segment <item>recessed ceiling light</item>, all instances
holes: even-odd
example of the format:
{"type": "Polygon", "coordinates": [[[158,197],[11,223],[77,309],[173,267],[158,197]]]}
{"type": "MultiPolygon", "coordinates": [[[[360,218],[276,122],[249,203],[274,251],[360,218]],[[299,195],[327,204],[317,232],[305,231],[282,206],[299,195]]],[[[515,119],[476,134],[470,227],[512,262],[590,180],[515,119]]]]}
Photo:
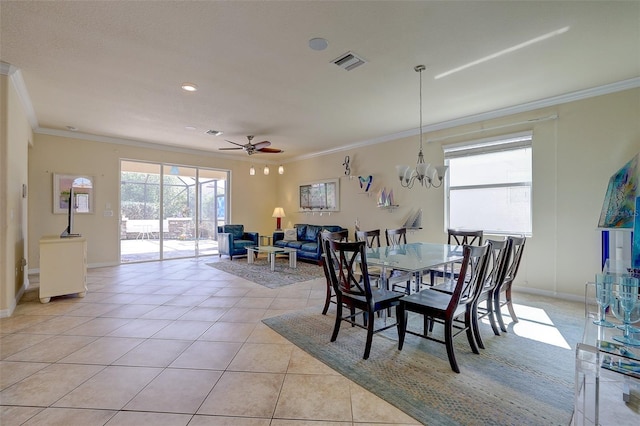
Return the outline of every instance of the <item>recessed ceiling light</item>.
{"type": "Polygon", "coordinates": [[[181,88],[186,91],[190,92],[194,92],[198,90],[198,89],[197,85],[193,83],[185,82],[186,83],[182,83],[181,88]]]}
{"type": "Polygon", "coordinates": [[[192,126],[185,126],[185,130],[187,130],[191,131],[196,130],[196,127],[192,126]]]}
{"type": "Polygon", "coordinates": [[[222,135],[224,133],[221,131],[215,130],[211,129],[213,130],[208,130],[206,133],[211,135],[218,136],[222,135]]]}
{"type": "Polygon", "coordinates": [[[309,47],[314,50],[319,51],[326,49],[328,45],[328,41],[326,39],[322,38],[313,38],[309,40],[309,47]]]}

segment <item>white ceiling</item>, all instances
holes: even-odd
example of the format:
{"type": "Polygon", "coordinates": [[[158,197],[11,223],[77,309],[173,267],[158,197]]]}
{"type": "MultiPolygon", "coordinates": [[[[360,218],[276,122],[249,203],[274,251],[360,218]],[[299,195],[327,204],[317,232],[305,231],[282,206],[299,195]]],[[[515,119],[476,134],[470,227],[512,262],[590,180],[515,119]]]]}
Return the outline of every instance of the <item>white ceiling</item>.
{"type": "MultiPolygon", "coordinates": [[[[221,153],[217,148],[230,146],[223,139],[244,143],[249,133],[286,151],[281,154],[258,154],[265,160],[280,161],[375,140],[416,130],[419,122],[418,74],[412,68],[423,63],[424,125],[441,123],[632,79],[635,86],[640,78],[640,1],[592,1],[258,1],[144,2],[124,1],[48,2],[1,0],[0,60],[19,69],[35,113],[38,131],[66,131],[67,125],[77,128],[79,133],[170,145],[221,153]],[[350,50],[368,60],[367,64],[348,72],[330,62],[350,50]],[[523,44],[520,48],[439,79],[434,76],[523,44]],[[310,50],[308,40],[314,37],[324,37],[330,43],[325,51],[310,50]],[[182,92],[180,84],[188,81],[199,85],[196,93],[182,92]],[[535,43],[525,43],[563,28],[568,31],[535,43]],[[208,129],[224,130],[223,137],[203,134],[208,129]]],[[[225,155],[247,155],[240,151],[224,151],[225,155]]]]}

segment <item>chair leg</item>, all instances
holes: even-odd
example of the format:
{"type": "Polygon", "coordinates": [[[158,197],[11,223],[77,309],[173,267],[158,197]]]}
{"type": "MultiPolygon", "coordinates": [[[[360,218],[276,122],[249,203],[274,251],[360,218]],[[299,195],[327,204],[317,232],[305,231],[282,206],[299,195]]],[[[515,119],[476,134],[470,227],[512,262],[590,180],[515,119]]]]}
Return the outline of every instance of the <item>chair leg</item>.
{"type": "Polygon", "coordinates": [[[331,342],[334,342],[337,338],[342,320],[342,301],[338,298],[336,305],[337,305],[336,312],[336,318],[333,333],[331,338],[331,342]]]}
{"type": "Polygon", "coordinates": [[[485,349],[485,348],[480,332],[479,328],[478,311],[477,306],[475,303],[474,306],[470,308],[470,325],[467,329],[467,334],[468,338],[470,337],[476,343],[479,348],[485,349]]]}
{"type": "Polygon", "coordinates": [[[444,324],[445,328],[445,343],[448,357],[452,370],[457,373],[460,373],[460,371],[455,358],[453,338],[453,319],[447,319],[444,324]]]}
{"type": "Polygon", "coordinates": [[[398,346],[398,350],[402,350],[403,345],[406,333],[407,321],[407,316],[408,316],[403,303],[401,302],[396,308],[396,312],[398,324],[397,326],[398,330],[399,341],[398,346]]]}
{"type": "Polygon", "coordinates": [[[507,306],[511,317],[513,321],[513,322],[517,323],[519,322],[514,310],[512,303],[511,286],[510,286],[506,289],[505,293],[505,297],[507,306]]]}
{"type": "Polygon", "coordinates": [[[329,282],[327,282],[326,294],[326,298],[323,310],[322,311],[322,315],[326,315],[327,312],[330,305],[332,294],[331,286],[329,282]]]}
{"type": "Polygon", "coordinates": [[[473,311],[471,309],[467,309],[465,313],[465,322],[464,320],[468,340],[473,353],[479,354],[478,346],[476,343],[480,335],[476,336],[474,331],[474,327],[472,315],[473,311]]]}
{"type": "Polygon", "coordinates": [[[486,301],[487,313],[493,331],[496,336],[499,336],[500,334],[499,328],[497,323],[496,320],[493,301],[493,295],[489,295],[486,301]]]}
{"type": "Polygon", "coordinates": [[[374,332],[374,319],[373,312],[367,312],[368,314],[369,320],[367,326],[367,335],[364,354],[363,359],[368,359],[370,354],[371,344],[372,346],[372,340],[374,332]]]}
{"type": "Polygon", "coordinates": [[[507,329],[502,316],[500,300],[500,293],[498,292],[497,291],[494,297],[494,308],[495,314],[499,324],[501,330],[506,333],[507,329]]]}

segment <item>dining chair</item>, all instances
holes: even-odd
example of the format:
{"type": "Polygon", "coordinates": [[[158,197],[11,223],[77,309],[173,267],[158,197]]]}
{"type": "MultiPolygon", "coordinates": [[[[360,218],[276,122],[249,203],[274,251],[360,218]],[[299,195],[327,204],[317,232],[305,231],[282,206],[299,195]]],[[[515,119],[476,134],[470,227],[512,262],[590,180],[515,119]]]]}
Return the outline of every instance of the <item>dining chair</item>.
{"type": "MultiPolygon", "coordinates": [[[[380,229],[374,229],[376,230],[362,231],[356,231],[356,241],[365,241],[368,248],[378,248],[381,246],[380,241],[380,229]]],[[[369,266],[368,269],[370,280],[375,280],[380,287],[382,269],[378,267],[374,266],[369,266]]]]}
{"type": "Polygon", "coordinates": [[[322,240],[325,245],[326,260],[336,298],[336,315],[334,328],[331,338],[331,342],[336,341],[342,321],[367,330],[367,334],[363,359],[369,359],[373,335],[389,328],[399,326],[397,319],[390,324],[387,323],[388,318],[384,318],[381,327],[376,327],[375,313],[396,306],[396,318],[398,318],[398,312],[399,300],[403,297],[402,293],[371,287],[367,266],[366,255],[366,242],[362,241],[354,242],[342,242],[326,238],[322,240]],[[343,309],[345,305],[349,307],[350,311],[347,315],[343,315],[343,309]],[[362,323],[357,322],[358,316],[362,316],[362,323]],[[358,270],[363,274],[357,274],[358,270]]]}
{"type": "MultiPolygon", "coordinates": [[[[388,280],[388,286],[393,290],[399,288],[407,294],[410,294],[411,290],[411,285],[412,275],[403,271],[395,270],[391,270],[388,280]]],[[[385,235],[387,246],[391,247],[403,244],[407,244],[406,233],[406,228],[398,228],[394,229],[385,229],[385,235]]]]}
{"type": "Polygon", "coordinates": [[[467,245],[463,247],[463,258],[454,292],[449,294],[433,290],[429,288],[402,298],[398,309],[399,333],[399,350],[402,350],[406,334],[410,334],[440,343],[445,344],[450,365],[453,371],[460,373],[455,356],[453,339],[462,332],[466,332],[468,341],[473,353],[479,353],[473,330],[470,305],[476,300],[482,284],[486,277],[489,248],[489,243],[479,246],[471,246],[467,245]],[[410,312],[423,316],[422,332],[408,328],[408,312],[410,312]],[[433,336],[433,323],[438,323],[444,326],[444,339],[433,336]]]}
{"type": "Polygon", "coordinates": [[[485,348],[479,328],[479,323],[482,318],[488,317],[494,334],[498,336],[500,333],[495,313],[493,302],[494,291],[501,285],[505,278],[507,270],[508,261],[511,253],[512,241],[507,238],[503,240],[486,240],[490,246],[489,257],[486,277],[480,290],[477,299],[472,305],[472,317],[474,332],[478,346],[483,349],[485,348]],[[484,306],[480,305],[484,302],[484,306]]]}
{"type": "MultiPolygon", "coordinates": [[[[490,247],[489,249],[486,278],[482,284],[477,299],[473,303],[468,306],[471,311],[472,324],[474,333],[478,346],[483,349],[485,348],[479,329],[479,320],[488,316],[493,331],[495,335],[500,335],[495,316],[495,311],[493,303],[493,297],[495,289],[502,284],[506,274],[507,262],[510,256],[511,242],[508,238],[503,240],[486,240],[490,247]],[[485,306],[480,306],[481,302],[485,302],[485,306]]],[[[443,283],[432,286],[433,290],[451,294],[455,287],[450,284],[455,280],[448,280],[443,283]]]]}
{"type": "Polygon", "coordinates": [[[394,246],[407,243],[406,236],[406,228],[397,228],[395,229],[386,229],[385,232],[386,242],[387,246],[394,246]]]}
{"type": "Polygon", "coordinates": [[[356,241],[365,241],[368,248],[380,247],[380,229],[374,229],[376,230],[364,231],[356,231],[356,241]]]}
{"type": "Polygon", "coordinates": [[[518,319],[515,313],[512,302],[512,286],[519,269],[520,264],[526,241],[526,237],[509,236],[508,238],[512,243],[510,258],[506,267],[505,277],[500,286],[495,289],[493,295],[493,306],[495,311],[495,315],[502,331],[507,332],[502,315],[501,308],[506,305],[513,322],[517,323],[518,319]],[[504,293],[504,300],[501,300],[501,293],[504,293]]]}
{"type": "Polygon", "coordinates": [[[348,230],[332,232],[326,230],[321,232],[319,239],[320,249],[323,257],[322,264],[326,281],[326,292],[325,303],[322,312],[323,316],[327,313],[330,303],[335,303],[335,295],[333,291],[329,272],[327,264],[329,262],[324,249],[323,239],[326,239],[342,241],[347,241],[348,237],[348,230]]]}
{"type": "MultiPolygon", "coordinates": [[[[483,230],[465,230],[449,228],[447,231],[447,244],[452,245],[474,245],[478,246],[483,244],[483,230]]],[[[449,269],[452,265],[445,266],[434,268],[429,270],[431,286],[435,285],[436,276],[445,278],[447,277],[457,278],[457,274],[455,270],[458,268],[454,264],[452,269],[449,269]]]]}

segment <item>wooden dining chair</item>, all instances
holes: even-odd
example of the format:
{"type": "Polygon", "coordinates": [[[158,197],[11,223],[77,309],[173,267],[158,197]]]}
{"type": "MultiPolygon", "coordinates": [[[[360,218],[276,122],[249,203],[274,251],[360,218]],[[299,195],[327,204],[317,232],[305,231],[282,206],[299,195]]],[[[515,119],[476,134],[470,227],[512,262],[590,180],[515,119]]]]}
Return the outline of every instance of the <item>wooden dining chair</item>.
{"type": "MultiPolygon", "coordinates": [[[[452,245],[474,245],[478,246],[483,244],[483,230],[465,230],[449,228],[447,231],[447,244],[452,245]]],[[[456,270],[460,268],[458,265],[449,265],[435,268],[429,270],[431,286],[435,286],[436,277],[450,278],[454,278],[453,282],[455,282],[455,278],[457,278],[457,274],[456,270]]]]}
{"type": "Polygon", "coordinates": [[[407,243],[406,236],[406,228],[397,228],[395,229],[386,229],[385,232],[386,242],[387,246],[394,246],[407,243]]]}
{"type": "Polygon", "coordinates": [[[332,287],[329,270],[327,264],[328,259],[324,250],[323,238],[324,239],[343,241],[347,241],[348,237],[348,230],[332,232],[324,230],[320,233],[319,238],[320,249],[323,257],[322,264],[326,281],[326,292],[325,303],[322,312],[323,316],[327,313],[330,303],[335,303],[335,294],[332,287]]]}
{"type": "MultiPolygon", "coordinates": [[[[489,251],[487,269],[487,275],[481,288],[477,300],[468,307],[472,310],[472,321],[474,332],[478,346],[484,349],[484,344],[482,340],[479,328],[479,320],[488,316],[494,334],[499,335],[499,331],[493,299],[495,289],[501,285],[505,277],[506,273],[507,263],[509,259],[511,247],[511,241],[507,239],[502,240],[486,240],[490,247],[489,251]],[[479,305],[483,302],[485,302],[484,306],[479,305]]],[[[456,280],[450,279],[442,283],[432,286],[431,289],[449,294],[452,294],[456,285],[456,280]]]]}
{"type": "Polygon", "coordinates": [[[515,313],[512,302],[512,286],[518,272],[522,257],[526,241],[525,237],[508,236],[512,243],[510,258],[506,267],[505,277],[501,284],[494,290],[493,297],[493,306],[495,311],[495,315],[502,331],[507,333],[507,329],[502,316],[501,308],[506,305],[513,322],[517,323],[518,319],[515,313]],[[500,298],[504,292],[504,299],[500,298]]]}
{"type": "Polygon", "coordinates": [[[397,320],[389,325],[386,316],[381,324],[376,324],[375,313],[385,310],[395,306],[397,319],[399,300],[403,297],[402,293],[371,287],[366,260],[366,245],[365,241],[351,242],[342,242],[326,238],[322,240],[325,245],[326,260],[333,288],[336,295],[336,317],[331,342],[336,341],[342,321],[367,330],[367,334],[363,358],[368,360],[374,334],[399,325],[397,320]],[[350,312],[343,316],[343,310],[345,306],[349,308],[350,312]],[[361,315],[362,322],[357,321],[361,315]]]}
{"type": "MultiPolygon", "coordinates": [[[[388,278],[388,285],[393,290],[400,289],[409,295],[411,291],[411,283],[413,276],[403,271],[395,270],[391,270],[390,275],[388,278]]],[[[406,228],[398,228],[394,229],[385,229],[385,235],[387,246],[392,247],[407,244],[406,233],[406,228]]]]}
{"type": "Polygon", "coordinates": [[[493,331],[495,335],[500,335],[493,300],[495,289],[502,285],[506,275],[508,263],[511,253],[512,241],[508,239],[502,240],[486,240],[490,246],[486,277],[480,289],[479,294],[475,302],[471,305],[472,313],[472,322],[477,343],[480,348],[485,349],[479,327],[479,323],[482,318],[488,317],[493,331]]]}
{"type": "Polygon", "coordinates": [[[470,305],[476,300],[480,289],[486,277],[489,248],[489,243],[481,246],[471,246],[467,245],[463,247],[463,258],[454,291],[451,295],[428,288],[422,291],[401,298],[398,311],[399,329],[399,350],[402,350],[406,334],[412,334],[430,340],[445,344],[450,365],[453,371],[460,372],[455,356],[453,338],[465,330],[470,347],[475,354],[479,353],[473,329],[470,305]],[[422,332],[409,328],[408,313],[411,312],[423,316],[422,332]],[[433,336],[433,322],[444,325],[444,340],[433,336]]]}
{"type": "MultiPolygon", "coordinates": [[[[376,230],[362,231],[356,231],[356,241],[365,241],[368,248],[378,248],[381,246],[380,241],[380,229],[374,229],[376,230]]],[[[382,270],[378,267],[374,266],[369,266],[368,270],[370,281],[375,281],[379,287],[380,286],[382,270]]]]}
{"type": "Polygon", "coordinates": [[[365,241],[368,248],[380,247],[380,229],[374,229],[376,230],[362,231],[356,231],[356,241],[365,241]]]}

